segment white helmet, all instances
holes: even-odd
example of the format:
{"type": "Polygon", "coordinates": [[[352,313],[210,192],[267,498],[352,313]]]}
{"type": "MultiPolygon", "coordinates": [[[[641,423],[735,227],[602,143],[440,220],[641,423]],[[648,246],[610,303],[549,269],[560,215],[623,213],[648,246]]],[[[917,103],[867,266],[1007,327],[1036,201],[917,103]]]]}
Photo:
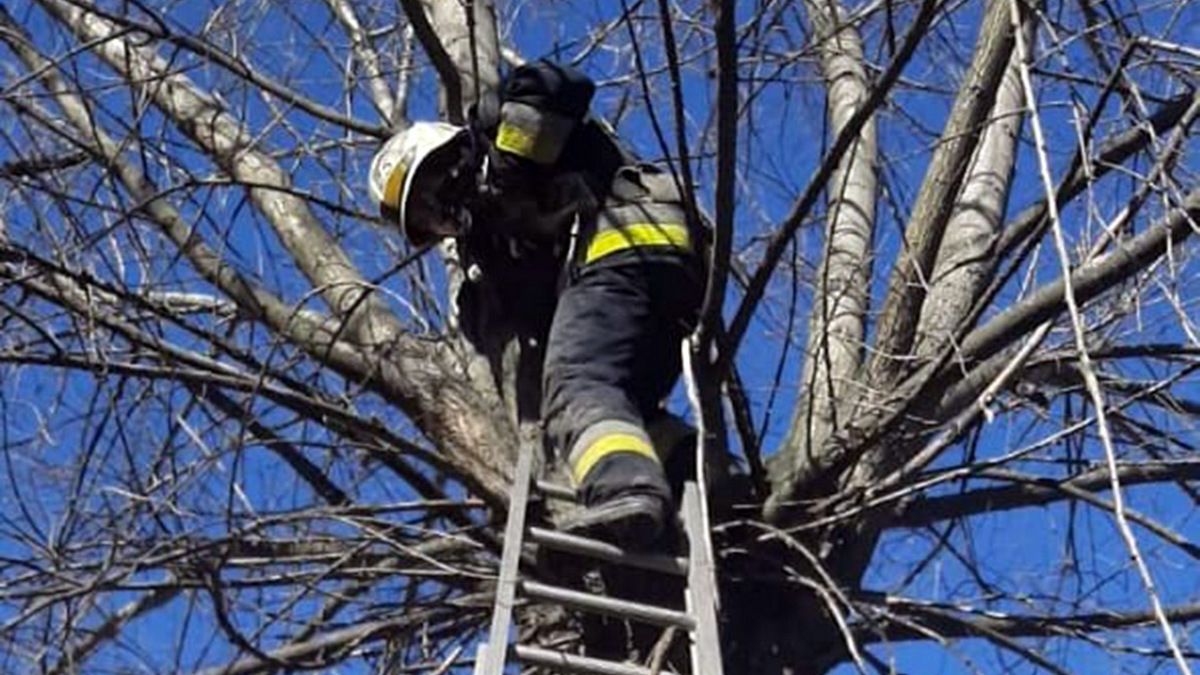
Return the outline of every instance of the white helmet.
{"type": "Polygon", "coordinates": [[[470,136],[465,128],[439,122],[418,122],[390,138],[376,154],[370,167],[369,180],[370,197],[379,205],[382,216],[390,220],[394,218],[405,235],[417,245],[437,238],[459,234],[457,223],[446,222],[436,201],[436,192],[455,162],[459,161],[470,136]]]}

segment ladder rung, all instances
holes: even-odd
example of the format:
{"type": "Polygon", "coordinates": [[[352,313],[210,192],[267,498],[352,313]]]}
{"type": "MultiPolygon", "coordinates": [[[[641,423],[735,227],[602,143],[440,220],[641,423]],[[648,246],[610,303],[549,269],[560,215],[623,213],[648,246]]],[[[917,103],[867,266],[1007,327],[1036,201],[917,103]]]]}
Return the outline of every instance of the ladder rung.
{"type": "Polygon", "coordinates": [[[532,598],[570,606],[583,610],[595,612],[661,626],[674,626],[690,631],[695,625],[695,621],[687,613],[646,604],[622,600],[524,580],[520,585],[527,595],[532,598]]]}
{"type": "Polygon", "coordinates": [[[682,576],[687,574],[688,563],[686,558],[657,554],[640,553],[627,551],[615,545],[588,538],[539,527],[530,527],[528,533],[528,540],[551,549],[580,555],[613,563],[631,566],[643,569],[682,576]]]}
{"type": "Polygon", "coordinates": [[[623,663],[569,654],[562,652],[530,646],[516,645],[512,649],[516,658],[525,663],[550,669],[554,672],[577,673],[592,675],[651,675],[651,671],[647,668],[623,663]]]}
{"type": "Polygon", "coordinates": [[[535,484],[537,490],[548,497],[564,501],[577,502],[577,493],[573,488],[552,482],[542,480],[538,480],[535,484]]]}

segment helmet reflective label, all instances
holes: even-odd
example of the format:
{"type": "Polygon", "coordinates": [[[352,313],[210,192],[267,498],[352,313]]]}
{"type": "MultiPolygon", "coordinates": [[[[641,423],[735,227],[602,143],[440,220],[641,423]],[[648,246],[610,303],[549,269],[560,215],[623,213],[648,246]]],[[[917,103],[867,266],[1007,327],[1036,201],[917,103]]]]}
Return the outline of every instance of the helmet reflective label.
{"type": "Polygon", "coordinates": [[[412,153],[405,154],[391,171],[386,180],[383,195],[382,204],[393,209],[399,209],[402,193],[407,175],[412,153]]]}

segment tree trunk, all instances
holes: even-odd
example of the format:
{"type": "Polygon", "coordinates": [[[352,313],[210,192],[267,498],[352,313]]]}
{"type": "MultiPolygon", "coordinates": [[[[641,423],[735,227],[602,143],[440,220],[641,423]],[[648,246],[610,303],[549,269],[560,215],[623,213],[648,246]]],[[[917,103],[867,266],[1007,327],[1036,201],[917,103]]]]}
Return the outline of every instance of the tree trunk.
{"type": "Polygon", "coordinates": [[[894,384],[905,368],[915,335],[916,324],[933,271],[934,262],[968,167],[983,132],[1012,53],[1014,42],[1010,14],[1010,0],[991,0],[981,23],[971,67],[958,91],[956,100],[929,165],[905,230],[902,247],[891,277],[879,320],[872,356],[868,362],[867,376],[871,387],[885,389],[894,384]]]}
{"type": "MultiPolygon", "coordinates": [[[[853,390],[852,382],[861,364],[862,346],[865,336],[865,317],[868,307],[876,192],[876,151],[875,122],[869,120],[829,181],[824,252],[816,281],[815,304],[810,316],[801,395],[786,438],[771,467],[772,497],[765,508],[773,513],[777,501],[791,498],[797,476],[808,474],[825,442],[842,428],[848,400],[863,393],[853,390]]],[[[842,21],[843,10],[835,0],[809,0],[806,4],[821,57],[821,74],[827,85],[827,107],[833,135],[839,134],[867,97],[867,78],[863,60],[862,39],[855,27],[842,21]]]]}

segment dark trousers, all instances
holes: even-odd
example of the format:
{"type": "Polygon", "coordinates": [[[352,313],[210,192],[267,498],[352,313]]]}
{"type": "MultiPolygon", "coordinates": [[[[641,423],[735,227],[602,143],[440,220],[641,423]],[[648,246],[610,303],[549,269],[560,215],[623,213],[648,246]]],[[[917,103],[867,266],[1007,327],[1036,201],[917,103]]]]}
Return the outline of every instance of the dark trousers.
{"type": "Polygon", "coordinates": [[[700,272],[684,260],[634,260],[630,262],[582,269],[562,292],[551,325],[544,368],[543,417],[550,443],[564,459],[607,425],[623,423],[644,433],[646,423],[659,414],[661,402],[670,392],[681,370],[680,341],[693,329],[703,288],[700,272]]]}

